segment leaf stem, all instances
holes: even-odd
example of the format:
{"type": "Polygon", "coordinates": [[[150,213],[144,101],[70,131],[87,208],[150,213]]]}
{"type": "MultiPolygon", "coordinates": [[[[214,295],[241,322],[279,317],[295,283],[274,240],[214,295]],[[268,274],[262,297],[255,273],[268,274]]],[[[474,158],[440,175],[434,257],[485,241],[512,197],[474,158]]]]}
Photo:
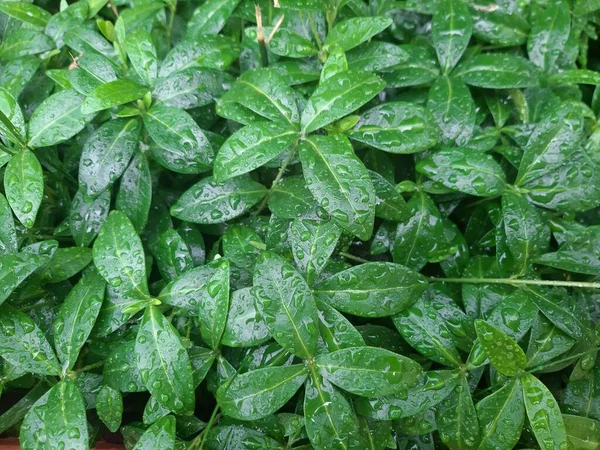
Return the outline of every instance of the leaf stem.
{"type": "Polygon", "coordinates": [[[219,409],[219,405],[216,405],[208,422],[206,428],[197,436],[193,439],[187,448],[187,450],[202,450],[208,433],[214,424],[217,419],[219,409]]]}
{"type": "Polygon", "coordinates": [[[516,279],[504,278],[444,278],[430,277],[430,281],[435,282],[458,283],[483,284],[504,284],[516,286],[523,285],[550,286],[567,287],[589,289],[600,289],[600,282],[585,282],[571,281],[549,280],[516,279]]]}
{"type": "Polygon", "coordinates": [[[291,162],[297,150],[298,145],[296,141],[293,147],[288,156],[283,163],[278,172],[275,179],[273,181],[270,189],[265,196],[263,200],[256,211],[255,215],[259,215],[265,207],[270,197],[271,193],[273,189],[280,181],[286,170],[288,166],[291,162]]]}
{"type": "Polygon", "coordinates": [[[173,3],[169,8],[170,14],[169,21],[167,27],[167,48],[169,49],[171,48],[172,36],[172,30],[174,22],[174,18],[176,13],[176,3],[173,3]]]}
{"type": "Polygon", "coordinates": [[[262,22],[262,15],[260,7],[257,3],[255,6],[255,11],[257,26],[257,39],[261,61],[261,67],[268,67],[268,62],[269,64],[264,34],[264,30],[262,22]]]}
{"type": "Polygon", "coordinates": [[[345,252],[339,252],[339,255],[348,259],[361,263],[368,263],[371,262],[367,260],[353,255],[345,252]]]}
{"type": "Polygon", "coordinates": [[[74,372],[78,374],[79,373],[87,372],[94,369],[101,367],[105,364],[105,361],[103,360],[98,362],[97,362],[83,367],[74,371],[74,372]]]}

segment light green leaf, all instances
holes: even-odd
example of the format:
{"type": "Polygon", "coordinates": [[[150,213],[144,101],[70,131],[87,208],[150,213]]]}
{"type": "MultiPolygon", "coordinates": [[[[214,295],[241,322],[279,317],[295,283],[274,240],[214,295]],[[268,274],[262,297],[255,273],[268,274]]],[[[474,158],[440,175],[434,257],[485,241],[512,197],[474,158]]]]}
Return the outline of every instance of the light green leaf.
{"type": "Polygon", "coordinates": [[[135,101],[144,97],[149,92],[148,88],[126,79],[121,79],[100,85],[89,94],[81,106],[81,112],[84,114],[89,114],[135,101]]]}
{"type": "Polygon", "coordinates": [[[500,373],[507,376],[515,376],[524,370],[527,362],[525,354],[514,339],[482,320],[475,320],[475,326],[479,343],[482,347],[483,351],[494,367],[500,373]]]}
{"type": "Polygon", "coordinates": [[[347,19],[340,22],[328,33],[324,43],[326,46],[339,45],[345,52],[367,41],[384,30],[392,24],[392,20],[389,17],[379,16],[373,17],[359,17],[347,19]]]}
{"type": "Polygon", "coordinates": [[[47,435],[46,448],[50,448],[56,443],[64,443],[65,448],[87,449],[89,445],[88,427],[84,402],[81,392],[75,384],[70,378],[66,377],[52,388],[49,393],[44,415],[45,421],[45,432],[47,435]]]}

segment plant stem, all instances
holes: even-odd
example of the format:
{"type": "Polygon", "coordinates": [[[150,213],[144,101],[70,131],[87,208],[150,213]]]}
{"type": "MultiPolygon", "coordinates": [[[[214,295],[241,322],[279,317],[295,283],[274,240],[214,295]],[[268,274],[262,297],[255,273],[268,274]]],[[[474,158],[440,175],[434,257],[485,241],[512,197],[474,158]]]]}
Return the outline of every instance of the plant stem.
{"type": "Polygon", "coordinates": [[[257,3],[255,6],[255,11],[257,26],[257,39],[261,61],[261,67],[268,67],[268,55],[265,41],[263,24],[262,23],[262,15],[260,7],[257,3]]]}
{"type": "Polygon", "coordinates": [[[272,191],[274,187],[278,184],[285,172],[288,166],[292,161],[297,149],[297,142],[290,152],[290,153],[283,163],[278,172],[272,184],[270,189],[259,206],[255,214],[255,215],[259,215],[265,207],[270,197],[272,191]]]}
{"type": "Polygon", "coordinates": [[[218,404],[214,409],[205,429],[197,436],[193,439],[187,448],[187,450],[202,450],[208,433],[214,424],[217,419],[219,408],[218,404]]]}
{"type": "Polygon", "coordinates": [[[569,281],[547,280],[516,279],[502,278],[444,278],[430,277],[430,281],[435,282],[458,283],[485,284],[504,284],[516,286],[523,285],[550,286],[568,287],[590,289],[600,289],[600,282],[587,282],[569,281]]]}
{"type": "Polygon", "coordinates": [[[348,259],[361,263],[368,263],[371,262],[367,260],[353,255],[345,252],[339,252],[339,255],[348,259]]]}
{"type": "Polygon", "coordinates": [[[96,368],[102,367],[105,363],[105,361],[103,360],[98,362],[97,362],[83,367],[73,372],[77,373],[81,373],[86,372],[92,370],[96,368]]]}
{"type": "Polygon", "coordinates": [[[176,12],[176,3],[174,3],[169,7],[170,15],[169,20],[167,28],[167,48],[170,49],[171,47],[172,35],[172,31],[174,20],[174,19],[176,12]]]}

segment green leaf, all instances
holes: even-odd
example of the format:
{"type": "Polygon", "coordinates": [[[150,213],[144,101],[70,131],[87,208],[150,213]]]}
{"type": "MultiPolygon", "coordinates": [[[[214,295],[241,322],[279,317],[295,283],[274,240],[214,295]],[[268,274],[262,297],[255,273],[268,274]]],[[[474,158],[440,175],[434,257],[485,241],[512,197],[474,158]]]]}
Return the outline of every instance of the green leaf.
{"type": "Polygon", "coordinates": [[[452,393],[445,398],[436,408],[436,417],[438,425],[438,432],[442,441],[451,449],[476,449],[480,439],[479,425],[477,415],[467,380],[465,376],[461,376],[458,384],[452,393]]]}
{"type": "Polygon", "coordinates": [[[475,320],[475,326],[479,342],[482,347],[485,354],[497,371],[502,374],[508,376],[515,376],[524,370],[527,362],[525,354],[516,342],[512,338],[496,328],[482,320],[475,320]]]}
{"type": "Polygon", "coordinates": [[[42,102],[34,112],[31,117],[28,128],[28,145],[33,148],[42,147],[46,147],[57,144],[71,138],[84,128],[87,123],[92,120],[94,114],[83,114],[81,106],[85,98],[73,90],[64,90],[52,95],[42,102]]]}
{"type": "Polygon", "coordinates": [[[355,402],[358,413],[377,420],[394,420],[422,414],[437,405],[453,392],[457,384],[457,375],[455,371],[445,370],[425,372],[416,385],[399,394],[375,398],[357,398],[355,402]]]}
{"type": "Polygon", "coordinates": [[[419,274],[399,264],[383,262],[371,262],[356,266],[338,273],[318,283],[314,290],[317,296],[343,312],[364,317],[383,317],[395,314],[408,308],[418,300],[427,287],[427,280],[419,274]]]}
{"type": "Polygon", "coordinates": [[[517,290],[505,296],[494,308],[489,311],[485,312],[486,321],[493,326],[504,333],[512,337],[515,341],[519,341],[529,330],[532,326],[537,316],[537,306],[533,303],[525,292],[521,290],[517,290]]]}
{"type": "Polygon", "coordinates": [[[26,23],[42,28],[46,27],[51,16],[47,11],[33,4],[24,2],[2,2],[0,5],[0,11],[9,16],[26,23]]]}
{"type": "Polygon", "coordinates": [[[35,154],[28,149],[24,148],[12,157],[7,166],[4,175],[4,186],[7,200],[18,219],[25,227],[32,228],[36,219],[37,214],[41,204],[44,192],[44,181],[42,168],[35,154]]]}
{"type": "Polygon", "coordinates": [[[176,72],[168,77],[157,80],[152,91],[152,95],[157,104],[178,108],[189,109],[207,105],[224,95],[233,82],[234,78],[230,75],[214,69],[201,68],[197,69],[192,68],[176,72]]]}
{"type": "Polygon", "coordinates": [[[189,270],[180,275],[166,286],[161,292],[158,297],[160,301],[169,305],[186,310],[190,314],[197,315],[198,307],[198,299],[202,294],[211,278],[215,275],[217,266],[214,264],[209,264],[189,270]]]}
{"type": "Polygon", "coordinates": [[[306,384],[304,399],[304,411],[306,432],[315,450],[337,449],[346,450],[357,448],[356,443],[359,433],[359,423],[352,407],[347,400],[334,386],[317,374],[313,374],[306,384]]]}
{"type": "Polygon", "coordinates": [[[439,70],[436,59],[436,55],[429,46],[414,44],[409,44],[401,47],[404,52],[408,54],[408,59],[390,68],[390,73],[385,74],[384,79],[389,87],[402,87],[417,86],[433,82],[439,75],[439,70]]]}
{"type": "Polygon", "coordinates": [[[300,274],[286,261],[281,256],[265,252],[255,266],[253,279],[254,283],[253,293],[255,296],[269,330],[278,343],[287,350],[303,358],[309,358],[314,356],[316,350],[318,335],[317,310],[314,298],[310,289],[300,274]]]}
{"type": "Polygon", "coordinates": [[[303,131],[307,133],[317,130],[351,113],[366,103],[378,94],[385,87],[385,83],[375,75],[364,72],[354,71],[347,71],[336,74],[320,84],[309,99],[305,108],[302,113],[301,123],[303,131]]]}
{"type": "Polygon", "coordinates": [[[54,322],[54,342],[57,355],[63,366],[63,371],[71,370],[77,361],[80,351],[90,334],[98,316],[104,295],[106,284],[102,277],[96,271],[90,271],[74,286],[62,305],[54,322]]]}
{"type": "Polygon", "coordinates": [[[566,429],[569,448],[584,450],[593,450],[600,447],[600,435],[599,431],[600,424],[597,420],[571,415],[563,414],[563,419],[566,429]]]}
{"type": "Polygon", "coordinates": [[[373,231],[375,194],[368,172],[361,161],[356,157],[349,141],[340,135],[313,136],[301,142],[299,152],[304,174],[308,187],[317,201],[332,217],[339,226],[363,240],[369,239],[373,231]]]}
{"type": "Polygon", "coordinates": [[[92,134],[84,144],[79,167],[79,182],[86,190],[87,195],[95,197],[102,193],[118,179],[124,172],[137,147],[140,130],[140,125],[137,119],[117,119],[107,122],[92,134]]]}
{"type": "Polygon", "coordinates": [[[209,445],[210,450],[222,448],[227,449],[252,450],[258,448],[265,450],[284,450],[284,446],[272,438],[258,431],[239,425],[220,425],[211,429],[208,435],[207,441],[209,445]]]}
{"type": "Polygon", "coordinates": [[[248,372],[234,377],[232,381],[221,386],[217,392],[217,399],[222,411],[228,416],[240,420],[258,420],[268,416],[281,408],[292,397],[307,378],[307,368],[303,365],[291,365],[293,366],[269,367],[248,372]]]}
{"type": "Polygon", "coordinates": [[[328,350],[333,352],[344,348],[355,347],[361,347],[365,345],[365,341],[360,333],[351,323],[351,322],[335,309],[327,304],[317,299],[317,303],[319,322],[319,330],[322,338],[326,345],[328,350]]]}
{"type": "Polygon", "coordinates": [[[442,317],[438,315],[435,308],[428,302],[422,298],[409,308],[392,317],[394,324],[404,339],[415,349],[427,357],[441,364],[451,366],[459,366],[461,363],[461,359],[454,342],[451,338],[451,333],[442,317]]]}
{"type": "Polygon", "coordinates": [[[539,286],[523,286],[522,288],[545,316],[556,326],[570,336],[580,340],[586,333],[586,327],[582,321],[586,316],[580,304],[573,298],[569,294],[564,288],[539,286]]]}
{"type": "Polygon", "coordinates": [[[151,427],[146,430],[135,445],[134,450],[150,450],[156,448],[167,450],[175,450],[175,417],[169,415],[157,420],[151,427]]]}
{"type": "Polygon", "coordinates": [[[515,379],[510,382],[478,402],[476,406],[477,415],[479,422],[481,440],[477,450],[494,450],[500,448],[513,448],[518,442],[524,422],[525,414],[521,384],[519,379],[515,379]]]}
{"type": "Polygon", "coordinates": [[[110,189],[101,194],[95,199],[86,197],[80,190],[74,195],[69,214],[69,225],[71,233],[75,242],[79,246],[86,247],[92,242],[98,233],[102,225],[108,216],[110,208],[111,194],[110,189]]]}
{"type": "Polygon", "coordinates": [[[594,368],[586,373],[580,378],[576,379],[571,377],[564,391],[563,406],[562,410],[566,413],[580,416],[589,417],[597,420],[600,415],[599,404],[597,400],[600,396],[600,370],[594,368]]]}
{"type": "Polygon", "coordinates": [[[49,393],[44,413],[45,423],[45,432],[47,435],[47,443],[64,443],[65,448],[79,448],[83,449],[89,447],[88,427],[83,398],[81,393],[75,384],[70,378],[66,377],[52,388],[49,393]]]}
{"type": "Polygon", "coordinates": [[[375,215],[386,220],[395,221],[402,221],[408,217],[408,207],[403,197],[393,184],[377,172],[369,170],[369,174],[374,186],[376,195],[376,204],[375,215]]]}
{"type": "Polygon", "coordinates": [[[401,154],[417,153],[433,147],[441,140],[440,130],[427,110],[414,104],[399,102],[391,102],[376,107],[365,112],[361,117],[350,137],[355,140],[390,153],[401,154]]]}
{"type": "Polygon", "coordinates": [[[39,31],[22,27],[11,32],[5,37],[0,45],[0,61],[7,61],[25,57],[29,55],[35,55],[49,51],[54,48],[54,42],[50,37],[39,31]]]}
{"type": "Polygon", "coordinates": [[[483,88],[498,89],[521,88],[533,87],[538,85],[538,73],[535,66],[530,62],[524,58],[508,54],[481,54],[472,57],[459,65],[453,73],[453,76],[457,77],[469,85],[483,88]]]}
{"type": "MultiPolygon", "coordinates": [[[[45,430],[46,426],[45,413],[50,390],[47,390],[45,383],[40,383],[35,387],[42,388],[42,392],[47,391],[35,400],[25,415],[19,431],[19,443],[22,450],[44,450],[47,437],[45,430]]],[[[34,388],[30,393],[38,389],[34,388]]]]}
{"type": "Polygon", "coordinates": [[[323,270],[328,262],[334,250],[341,235],[341,230],[331,221],[318,222],[310,220],[297,220],[292,222],[289,232],[293,255],[296,265],[305,278],[308,284],[312,285],[323,270]]]}
{"type": "MultiPolygon", "coordinates": [[[[26,134],[25,122],[23,114],[17,101],[9,91],[3,87],[0,87],[0,113],[3,114],[9,123],[5,123],[5,118],[0,119],[0,134],[5,136],[5,137],[14,139],[18,142],[23,141],[26,134]]],[[[0,3],[0,5],[5,4],[13,4],[11,3],[0,3]]]]}
{"type": "Polygon", "coordinates": [[[116,200],[116,209],[123,212],[130,220],[138,233],[142,233],[147,223],[151,205],[152,187],[152,179],[147,157],[144,153],[139,152],[132,160],[122,176],[119,189],[116,200]]]}
{"type": "MultiPolygon", "coordinates": [[[[285,28],[264,27],[264,34],[268,37],[267,48],[270,52],[276,55],[292,58],[306,58],[317,54],[318,50],[314,44],[308,39],[299,34],[285,28]]],[[[256,40],[257,33],[257,29],[253,28],[246,28],[245,33],[252,40],[256,40]]]]}
{"type": "Polygon", "coordinates": [[[347,51],[369,40],[374,36],[382,32],[392,24],[392,21],[389,17],[379,16],[373,17],[359,17],[347,19],[340,22],[328,33],[324,43],[326,47],[330,47],[334,45],[339,45],[343,51],[347,51]]]}
{"type": "Polygon", "coordinates": [[[229,347],[251,347],[262,343],[269,339],[270,335],[264,319],[256,304],[250,288],[244,288],[232,292],[230,302],[230,307],[224,332],[220,343],[229,347]]]}
{"type": "Polygon", "coordinates": [[[511,192],[506,192],[502,197],[502,207],[504,227],[508,247],[517,265],[516,273],[525,274],[528,270],[534,258],[544,252],[548,247],[550,240],[550,232],[549,228],[543,221],[535,207],[528,202],[523,197],[511,192]]]}
{"type": "Polygon", "coordinates": [[[598,236],[598,226],[589,226],[589,227],[569,237],[557,251],[552,253],[546,253],[535,259],[535,263],[544,265],[572,272],[595,275],[600,265],[599,255],[597,250],[600,246],[597,242],[598,236]]]}
{"type": "Polygon", "coordinates": [[[144,124],[149,135],[159,148],[155,149],[151,148],[152,155],[162,166],[179,173],[199,173],[207,171],[212,166],[213,154],[212,146],[204,133],[189,114],[182,110],[165,106],[155,105],[144,115],[144,124]]]}
{"type": "Polygon", "coordinates": [[[545,385],[534,376],[530,374],[526,374],[521,379],[524,399],[528,420],[539,445],[542,450],[558,449],[567,447],[567,437],[564,423],[559,406],[552,394],[545,385]]]}
{"type": "Polygon", "coordinates": [[[119,345],[111,352],[106,360],[103,370],[103,375],[106,385],[117,391],[124,392],[140,392],[146,390],[137,367],[135,349],[135,340],[130,340],[119,345]]]}
{"type": "Polygon", "coordinates": [[[294,91],[288,87],[283,78],[274,70],[267,68],[260,68],[245,72],[236,80],[227,94],[223,97],[222,101],[234,101],[247,108],[260,116],[287,127],[293,130],[297,129],[300,121],[300,115],[294,91]]]}
{"type": "Polygon", "coordinates": [[[562,72],[550,75],[547,80],[553,84],[563,85],[578,84],[600,85],[600,73],[591,70],[579,69],[574,69],[572,70],[566,70],[562,72]]]}
{"type": "Polygon", "coordinates": [[[306,185],[305,178],[301,176],[291,176],[283,178],[280,182],[271,188],[268,205],[272,213],[276,216],[283,219],[292,219],[310,216],[313,211],[318,208],[311,192],[306,185]]]}
{"type": "Polygon", "coordinates": [[[473,20],[473,35],[477,38],[493,45],[503,46],[519,46],[525,43],[530,30],[529,22],[521,15],[520,11],[502,7],[494,8],[492,2],[485,2],[487,7],[481,8],[476,8],[474,4],[470,7],[473,20]]]}
{"type": "Polygon", "coordinates": [[[447,74],[456,64],[460,59],[466,49],[472,34],[472,21],[471,14],[467,5],[462,0],[442,0],[437,7],[431,23],[431,27],[433,44],[437,53],[439,62],[444,74],[447,74]]]}
{"type": "Polygon", "coordinates": [[[0,257],[9,254],[18,252],[18,244],[15,226],[10,207],[5,197],[1,193],[0,196],[0,257]]]}
{"type": "Polygon", "coordinates": [[[430,89],[427,108],[442,131],[442,136],[444,144],[449,144],[454,142],[458,145],[463,145],[468,142],[474,130],[476,108],[468,88],[463,82],[458,79],[445,77],[438,77],[430,89]]]}
{"type": "Polygon", "coordinates": [[[499,195],[503,192],[506,186],[506,181],[504,173],[501,167],[492,156],[465,148],[457,147],[453,148],[446,148],[436,151],[418,162],[416,166],[417,171],[426,175],[435,181],[449,188],[472,195],[486,197],[491,197],[499,195]]]}
{"type": "Polygon", "coordinates": [[[557,327],[552,324],[543,314],[539,313],[538,314],[531,331],[527,352],[527,368],[534,368],[545,365],[554,358],[565,353],[574,346],[575,341],[557,327]]]}
{"type": "Polygon", "coordinates": [[[204,341],[214,349],[218,348],[223,333],[226,326],[229,309],[230,285],[229,287],[230,271],[230,266],[228,261],[222,260],[203,291],[198,301],[199,305],[198,314],[201,334],[204,341]]]}
{"type": "Polygon", "coordinates": [[[141,377],[146,387],[162,406],[176,413],[189,413],[193,411],[195,402],[192,368],[188,354],[182,343],[179,335],[173,326],[155,306],[147,306],[137,334],[135,349],[138,369],[141,377]]]}
{"type": "Polygon", "coordinates": [[[173,229],[170,229],[161,235],[156,245],[154,253],[159,272],[165,281],[169,282],[187,270],[193,268],[193,263],[189,249],[177,231],[173,229]]]}
{"type": "Polygon", "coordinates": [[[330,49],[328,53],[327,58],[324,63],[321,73],[320,82],[324,82],[325,80],[338,73],[343,72],[348,70],[348,64],[345,53],[339,45],[333,45],[330,49]]]}
{"type": "Polygon", "coordinates": [[[121,79],[100,85],[89,94],[81,106],[81,112],[84,114],[90,114],[134,101],[143,98],[149,92],[147,88],[134,82],[125,79],[121,79]]]}
{"type": "Polygon", "coordinates": [[[33,77],[41,63],[40,57],[35,56],[28,56],[18,59],[9,61],[2,64],[3,69],[0,73],[0,86],[4,87],[14,98],[17,98],[21,93],[23,89],[31,79],[33,77]]]}
{"type": "Polygon", "coordinates": [[[204,35],[200,38],[192,40],[184,40],[172,49],[165,58],[159,72],[159,77],[167,77],[177,71],[189,68],[211,68],[221,70],[226,70],[238,56],[239,52],[238,44],[228,37],[217,35],[204,35]]]}
{"type": "Polygon", "coordinates": [[[112,211],[100,230],[98,237],[93,247],[93,255],[94,263],[102,277],[112,286],[124,292],[135,290],[143,296],[148,293],[144,252],[141,241],[131,222],[124,213],[117,211],[112,211]]]}
{"type": "Polygon", "coordinates": [[[50,375],[54,376],[60,373],[59,365],[53,350],[42,331],[30,317],[24,313],[5,306],[0,311],[0,349],[4,360],[26,372],[42,375],[50,375]]]}
{"type": "Polygon", "coordinates": [[[408,60],[409,56],[400,46],[385,42],[371,41],[360,46],[347,53],[348,68],[352,70],[378,71],[390,68],[408,60]]]}
{"type": "Polygon", "coordinates": [[[414,195],[407,204],[408,208],[407,218],[398,224],[392,251],[394,262],[401,264],[413,270],[421,270],[428,261],[437,261],[445,259],[456,251],[445,242],[445,231],[441,214],[436,205],[428,195],[420,191],[414,195]]]}
{"type": "Polygon", "coordinates": [[[265,187],[246,176],[241,176],[218,184],[210,177],[203,179],[188,189],[171,208],[171,213],[174,217],[194,223],[208,224],[219,223],[235,218],[243,214],[262,199],[267,191],[265,187]]]}
{"type": "Polygon", "coordinates": [[[121,424],[123,411],[123,400],[120,392],[113,389],[105,384],[97,394],[96,403],[96,407],[98,416],[110,431],[114,433],[119,429],[121,424]]]}
{"type": "Polygon", "coordinates": [[[151,35],[142,29],[137,29],[127,35],[125,45],[125,49],[134,69],[145,84],[151,86],[157,77],[158,71],[158,63],[157,52],[151,35]]]}
{"type": "Polygon", "coordinates": [[[374,347],[354,347],[340,350],[330,353],[323,354],[316,358],[315,362],[321,373],[327,380],[341,388],[356,395],[368,397],[377,397],[401,392],[416,385],[422,375],[422,370],[419,364],[410,359],[387,350],[374,347]]]}
{"type": "Polygon", "coordinates": [[[530,61],[547,72],[554,71],[555,65],[569,38],[571,25],[571,22],[568,5],[562,0],[557,1],[542,5],[537,3],[532,5],[531,22],[531,30],[527,42],[527,49],[530,61]]]}
{"type": "Polygon", "coordinates": [[[215,159],[213,177],[218,183],[251,171],[263,165],[273,159],[286,150],[299,138],[298,132],[278,124],[266,122],[244,127],[230,136],[219,150],[215,159]]]}
{"type": "MultiPolygon", "coordinates": [[[[46,254],[42,255],[32,254],[34,253],[24,252],[0,256],[0,304],[4,302],[20,284],[24,282],[32,273],[47,263],[51,255],[55,250],[57,243],[49,243],[46,248],[46,254]]],[[[41,244],[47,246],[44,242],[41,244]]]]}
{"type": "Polygon", "coordinates": [[[194,13],[187,25],[186,36],[193,39],[204,34],[218,34],[240,2],[240,0],[209,0],[195,9],[194,13]]]}

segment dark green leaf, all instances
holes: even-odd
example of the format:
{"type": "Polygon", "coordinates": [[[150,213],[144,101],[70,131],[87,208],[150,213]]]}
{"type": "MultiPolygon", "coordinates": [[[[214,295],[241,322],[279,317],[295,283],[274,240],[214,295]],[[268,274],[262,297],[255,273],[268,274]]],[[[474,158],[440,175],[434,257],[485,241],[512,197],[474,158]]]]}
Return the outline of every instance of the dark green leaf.
{"type": "Polygon", "coordinates": [[[270,253],[264,253],[256,266],[253,279],[254,283],[253,292],[262,311],[266,323],[273,337],[287,350],[301,357],[307,358],[315,356],[318,335],[317,310],[314,298],[306,282],[294,268],[280,256],[270,253]]]}
{"type": "Polygon", "coordinates": [[[175,417],[169,415],[158,420],[149,428],[143,434],[135,445],[134,450],[151,450],[157,448],[168,450],[175,450],[175,417]]]}
{"type": "Polygon", "coordinates": [[[299,155],[302,163],[304,176],[308,187],[319,204],[329,213],[339,226],[363,240],[369,239],[373,231],[375,194],[368,172],[361,161],[356,157],[349,141],[344,137],[337,135],[329,136],[314,136],[301,142],[299,155]]]}
{"type": "Polygon", "coordinates": [[[90,271],[76,284],[67,297],[61,307],[54,323],[54,342],[58,358],[62,363],[64,371],[72,369],[76,362],[81,349],[91,332],[101,307],[106,284],[102,277],[96,271],[90,271]]]}
{"type": "Polygon", "coordinates": [[[529,373],[521,377],[524,401],[529,422],[541,449],[546,450],[566,448],[567,437],[564,422],[558,405],[552,394],[545,385],[534,376],[529,373]]]}
{"type": "Polygon", "coordinates": [[[116,432],[119,428],[121,424],[123,411],[123,401],[120,392],[113,389],[106,385],[97,393],[96,406],[98,416],[111,432],[116,432]]]}
{"type": "Polygon", "coordinates": [[[428,109],[442,131],[442,135],[444,143],[451,143],[455,141],[459,145],[463,145],[467,143],[471,136],[474,130],[475,120],[475,106],[468,88],[463,82],[455,78],[439,77],[431,87],[427,104],[428,109]]]}
{"type": "Polygon", "coordinates": [[[385,83],[375,75],[364,72],[354,71],[346,71],[337,74],[329,78],[318,87],[309,99],[307,104],[302,114],[301,123],[303,131],[307,133],[323,127],[351,113],[369,101],[385,87],[385,83]]]}
{"type": "Polygon", "coordinates": [[[524,88],[537,86],[538,82],[538,74],[534,65],[524,58],[517,56],[506,54],[480,54],[468,59],[457,67],[453,75],[460,78],[467,84],[477,87],[495,89],[524,88]]]}
{"type": "Polygon", "coordinates": [[[557,1],[542,5],[537,3],[532,6],[531,23],[532,27],[527,42],[527,47],[529,58],[534,64],[548,72],[553,71],[557,60],[569,37],[571,21],[568,6],[563,0],[557,0],[557,1]]]}
{"type": "Polygon", "coordinates": [[[195,402],[192,368],[189,357],[176,330],[155,306],[148,306],[145,312],[137,334],[135,349],[138,369],[143,382],[152,395],[166,408],[177,413],[188,413],[193,411],[195,402]]]}
{"type": "Polygon", "coordinates": [[[44,413],[45,423],[45,432],[47,436],[47,444],[54,443],[63,443],[66,448],[79,448],[84,449],[89,447],[88,427],[83,398],[75,383],[67,377],[53,387],[49,393],[44,413]]]}
{"type": "Polygon", "coordinates": [[[334,223],[329,221],[319,222],[308,220],[297,220],[292,222],[289,232],[294,259],[297,267],[303,273],[305,278],[309,285],[312,285],[325,267],[336,246],[341,235],[341,231],[334,223]]]}
{"type": "Polygon", "coordinates": [[[437,53],[439,62],[444,74],[448,73],[456,64],[460,59],[464,52],[470,40],[472,31],[472,20],[470,11],[466,4],[460,0],[441,0],[438,5],[431,24],[432,30],[432,40],[437,53]]]}
{"type": "Polygon", "coordinates": [[[42,167],[34,153],[25,148],[12,157],[7,166],[4,175],[4,186],[7,200],[16,216],[23,225],[28,228],[32,228],[42,201],[44,190],[44,184],[42,167]]]}
{"type": "Polygon", "coordinates": [[[217,393],[217,399],[221,408],[226,415],[241,420],[256,420],[266,417],[281,408],[296,392],[304,382],[307,376],[307,368],[303,365],[291,365],[293,366],[272,367],[260,369],[236,376],[231,382],[221,386],[217,393]]]}
{"type": "Polygon", "coordinates": [[[464,148],[454,147],[456,148],[446,148],[435,152],[418,162],[416,170],[449,188],[475,196],[492,197],[501,194],[507,185],[504,173],[501,167],[492,156],[464,148]]]}
{"type": "Polygon", "coordinates": [[[388,395],[404,391],[416,385],[422,375],[422,369],[417,363],[410,359],[386,350],[374,347],[354,347],[340,350],[317,357],[315,362],[321,373],[327,380],[343,389],[356,395],[371,397],[388,395]]]}
{"type": "Polygon", "coordinates": [[[436,408],[436,415],[438,426],[438,430],[441,440],[451,449],[476,449],[480,439],[480,433],[477,415],[467,380],[463,375],[459,381],[453,392],[442,401],[436,408]]]}
{"type": "Polygon", "coordinates": [[[116,209],[123,212],[130,220],[138,233],[142,232],[146,225],[151,205],[152,187],[151,173],[146,155],[140,151],[131,161],[128,167],[123,174],[116,200],[116,209]]]}

